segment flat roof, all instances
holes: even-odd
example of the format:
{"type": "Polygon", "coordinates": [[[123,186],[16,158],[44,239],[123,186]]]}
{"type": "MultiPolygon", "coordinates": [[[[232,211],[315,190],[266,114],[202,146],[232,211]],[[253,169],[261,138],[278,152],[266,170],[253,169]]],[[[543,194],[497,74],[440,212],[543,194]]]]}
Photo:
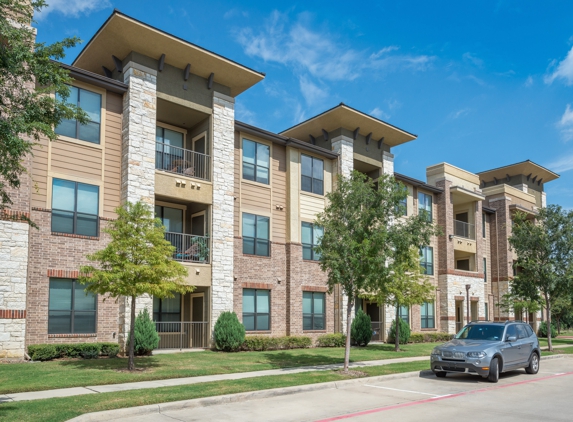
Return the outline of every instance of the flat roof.
{"type": "Polygon", "coordinates": [[[537,181],[542,180],[544,184],[560,177],[557,173],[552,172],[552,171],[529,160],[526,160],[521,162],[476,173],[481,180],[488,181],[492,180],[494,177],[500,180],[505,179],[507,175],[511,176],[520,174],[527,176],[536,177],[537,181]]]}
{"type": "Polygon", "coordinates": [[[308,139],[308,135],[312,135],[318,137],[322,135],[322,129],[330,132],[341,127],[350,130],[354,130],[358,128],[361,135],[366,136],[372,132],[372,139],[377,141],[383,137],[385,144],[393,147],[416,139],[417,135],[408,132],[381,120],[353,108],[341,102],[340,104],[322,113],[283,131],[279,134],[300,139],[308,139]]]}
{"type": "Polygon", "coordinates": [[[133,51],[158,60],[165,53],[165,63],[183,70],[190,63],[192,73],[207,79],[214,72],[214,81],[231,89],[231,94],[233,98],[263,79],[265,75],[224,57],[147,24],[120,12],[116,9],[85,46],[71,65],[99,74],[103,74],[102,65],[113,70],[115,66],[112,54],[122,60],[133,51]]]}

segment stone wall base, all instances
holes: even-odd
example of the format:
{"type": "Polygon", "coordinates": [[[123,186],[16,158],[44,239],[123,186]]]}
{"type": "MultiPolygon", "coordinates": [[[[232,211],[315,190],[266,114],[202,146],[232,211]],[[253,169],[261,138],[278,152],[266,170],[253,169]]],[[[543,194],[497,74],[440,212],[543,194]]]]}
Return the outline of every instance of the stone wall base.
{"type": "Polygon", "coordinates": [[[25,335],[26,319],[0,319],[0,359],[7,358],[16,358],[21,359],[24,357],[25,349],[25,335]]]}

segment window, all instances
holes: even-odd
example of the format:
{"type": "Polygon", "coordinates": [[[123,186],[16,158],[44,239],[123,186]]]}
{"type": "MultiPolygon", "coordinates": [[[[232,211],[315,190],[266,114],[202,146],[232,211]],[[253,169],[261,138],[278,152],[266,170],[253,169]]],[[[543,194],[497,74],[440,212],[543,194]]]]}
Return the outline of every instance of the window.
{"type": "Polygon", "coordinates": [[[318,261],[320,259],[320,255],[313,249],[318,245],[319,241],[323,234],[323,228],[306,222],[302,222],[302,235],[303,257],[304,260],[314,260],[318,261]]]}
{"type": "Polygon", "coordinates": [[[409,310],[408,306],[401,306],[400,305],[398,315],[399,313],[399,318],[404,321],[409,325],[409,310]]]}
{"type": "Polygon", "coordinates": [[[305,155],[301,155],[301,189],[307,192],[311,192],[319,195],[323,195],[324,164],[322,160],[305,155]]]}
{"type": "Polygon", "coordinates": [[[248,289],[243,289],[243,324],[246,331],[270,330],[270,290],[248,289]]]}
{"type": "Polygon", "coordinates": [[[102,95],[80,88],[71,86],[70,89],[70,96],[66,99],[56,96],[57,100],[80,107],[88,114],[88,122],[82,126],[76,119],[63,119],[55,129],[55,133],[72,138],[78,139],[96,144],[100,144],[101,107],[102,95]]]}
{"type": "Polygon", "coordinates": [[[192,167],[192,164],[187,162],[189,157],[186,156],[184,148],[184,134],[180,132],[157,126],[156,129],[156,156],[155,165],[157,169],[179,173],[183,173],[187,168],[192,167]]]}
{"type": "Polygon", "coordinates": [[[509,325],[506,330],[505,337],[506,342],[508,338],[511,337],[517,337],[517,333],[516,326],[514,325],[509,325]]]}
{"type": "MultiPolygon", "coordinates": [[[[396,210],[396,214],[399,216],[406,216],[408,215],[407,204],[407,195],[401,200],[400,201],[396,210]]],[[[402,185],[399,186],[403,187],[402,185]]]]}
{"type": "Polygon", "coordinates": [[[484,213],[482,213],[482,237],[485,238],[486,238],[486,229],[487,215],[484,213]]]}
{"type": "Polygon", "coordinates": [[[52,232],[75,234],[87,236],[98,236],[99,187],[97,186],[54,178],[52,188],[52,232]]]}
{"type": "Polygon", "coordinates": [[[421,328],[435,328],[434,315],[434,302],[424,302],[421,306],[421,328]]]}
{"type": "Polygon", "coordinates": [[[270,146],[245,139],[243,139],[243,179],[255,181],[260,183],[269,184],[270,151],[270,146]]]}
{"type": "Polygon", "coordinates": [[[165,227],[165,231],[169,233],[183,233],[183,209],[172,208],[164,206],[155,205],[155,217],[160,219],[162,223],[165,227]]]}
{"type": "Polygon", "coordinates": [[[486,258],[483,258],[483,264],[484,278],[484,282],[487,283],[487,262],[486,258]]]}
{"type": "Polygon", "coordinates": [[[313,292],[303,292],[303,330],[325,330],[325,293],[313,292]]]}
{"type": "Polygon", "coordinates": [[[173,298],[160,299],[156,297],[153,298],[153,320],[156,324],[156,331],[161,332],[180,332],[181,312],[181,295],[177,292],[173,298]]]}
{"type": "Polygon", "coordinates": [[[49,282],[49,302],[48,325],[48,334],[76,334],[96,333],[96,311],[97,295],[85,291],[85,286],[79,283],[75,280],[67,279],[51,278],[49,282]]]}
{"type": "Polygon", "coordinates": [[[518,325],[516,326],[517,334],[517,338],[520,339],[524,339],[528,337],[529,337],[526,330],[525,325],[518,325]]]}
{"type": "Polygon", "coordinates": [[[428,275],[434,275],[433,266],[433,248],[428,246],[420,248],[420,264],[423,269],[423,274],[428,275]]]}
{"type": "Polygon", "coordinates": [[[269,237],[269,231],[270,221],[269,217],[258,216],[253,214],[243,213],[243,224],[242,228],[243,242],[243,253],[247,254],[263,256],[270,256],[269,237]]]}
{"type": "Polygon", "coordinates": [[[468,259],[458,259],[460,260],[456,260],[456,269],[466,271],[470,271],[470,260],[468,259]]]}
{"type": "Polygon", "coordinates": [[[419,192],[421,193],[418,193],[418,206],[419,214],[421,215],[425,215],[428,221],[432,221],[432,196],[428,194],[423,193],[419,192]]]}

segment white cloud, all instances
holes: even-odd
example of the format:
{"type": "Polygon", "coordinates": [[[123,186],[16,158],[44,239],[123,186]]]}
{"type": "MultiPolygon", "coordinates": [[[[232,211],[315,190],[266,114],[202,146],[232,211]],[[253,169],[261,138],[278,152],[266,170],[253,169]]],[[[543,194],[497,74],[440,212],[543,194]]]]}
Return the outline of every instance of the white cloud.
{"type": "MultiPolygon", "coordinates": [[[[545,76],[544,80],[546,84],[550,84],[556,79],[564,79],[567,86],[573,85],[573,46],[569,51],[565,59],[562,60],[551,74],[545,76]]],[[[550,68],[555,66],[556,62],[555,60],[551,63],[550,68]]]]}
{"type": "Polygon", "coordinates": [[[237,17],[241,17],[246,18],[249,16],[248,12],[244,11],[242,11],[236,8],[232,8],[227,11],[223,16],[224,19],[229,19],[237,17]]]}
{"type": "Polygon", "coordinates": [[[562,139],[567,142],[573,139],[573,110],[568,103],[565,111],[557,125],[560,131],[562,139]]]}
{"type": "Polygon", "coordinates": [[[528,76],[524,84],[525,87],[531,87],[533,85],[534,81],[532,76],[528,76]]]}
{"type": "Polygon", "coordinates": [[[396,46],[387,46],[374,53],[353,49],[340,39],[337,35],[326,30],[317,30],[317,25],[312,21],[309,14],[300,14],[295,22],[291,22],[287,14],[274,11],[263,25],[255,29],[251,28],[243,28],[236,33],[237,40],[242,46],[246,54],[253,57],[258,57],[268,62],[273,62],[294,67],[302,73],[325,80],[334,81],[353,80],[360,76],[365,70],[375,70],[386,71],[406,69],[419,70],[426,70],[434,58],[430,56],[420,55],[398,54],[396,46]]]}
{"type": "Polygon", "coordinates": [[[371,110],[369,114],[380,119],[385,120],[389,119],[390,117],[391,116],[378,107],[376,107],[372,110],[371,110]]]}
{"type": "Polygon", "coordinates": [[[573,169],[573,153],[563,156],[553,162],[548,164],[546,167],[553,171],[557,173],[562,173],[573,169]]]}
{"type": "Polygon", "coordinates": [[[468,52],[467,52],[462,55],[463,60],[472,64],[478,67],[482,67],[483,65],[483,60],[478,58],[478,57],[468,52]]]}
{"type": "Polygon", "coordinates": [[[454,120],[466,115],[469,113],[470,109],[466,108],[465,108],[451,112],[448,116],[448,118],[454,120]]]}
{"type": "Polygon", "coordinates": [[[47,17],[51,12],[57,12],[69,17],[77,17],[81,15],[88,15],[93,12],[106,8],[111,7],[111,4],[109,0],[48,0],[48,6],[35,15],[36,20],[41,20],[47,17]]]}
{"type": "Polygon", "coordinates": [[[299,79],[299,84],[301,92],[306,101],[309,106],[313,106],[322,102],[328,97],[328,91],[320,87],[311,81],[305,76],[301,76],[299,79]]]}

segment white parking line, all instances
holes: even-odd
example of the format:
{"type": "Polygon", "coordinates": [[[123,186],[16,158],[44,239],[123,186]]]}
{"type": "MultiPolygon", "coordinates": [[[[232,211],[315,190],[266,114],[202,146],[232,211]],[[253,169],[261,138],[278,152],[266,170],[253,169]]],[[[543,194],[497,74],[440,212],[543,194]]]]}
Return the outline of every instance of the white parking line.
{"type": "Polygon", "coordinates": [[[443,397],[438,395],[429,393],[421,392],[416,391],[399,389],[387,387],[377,386],[373,385],[365,384],[365,386],[376,388],[389,390],[401,392],[411,393],[416,394],[427,395],[431,396],[435,398],[438,397],[443,397]]]}

